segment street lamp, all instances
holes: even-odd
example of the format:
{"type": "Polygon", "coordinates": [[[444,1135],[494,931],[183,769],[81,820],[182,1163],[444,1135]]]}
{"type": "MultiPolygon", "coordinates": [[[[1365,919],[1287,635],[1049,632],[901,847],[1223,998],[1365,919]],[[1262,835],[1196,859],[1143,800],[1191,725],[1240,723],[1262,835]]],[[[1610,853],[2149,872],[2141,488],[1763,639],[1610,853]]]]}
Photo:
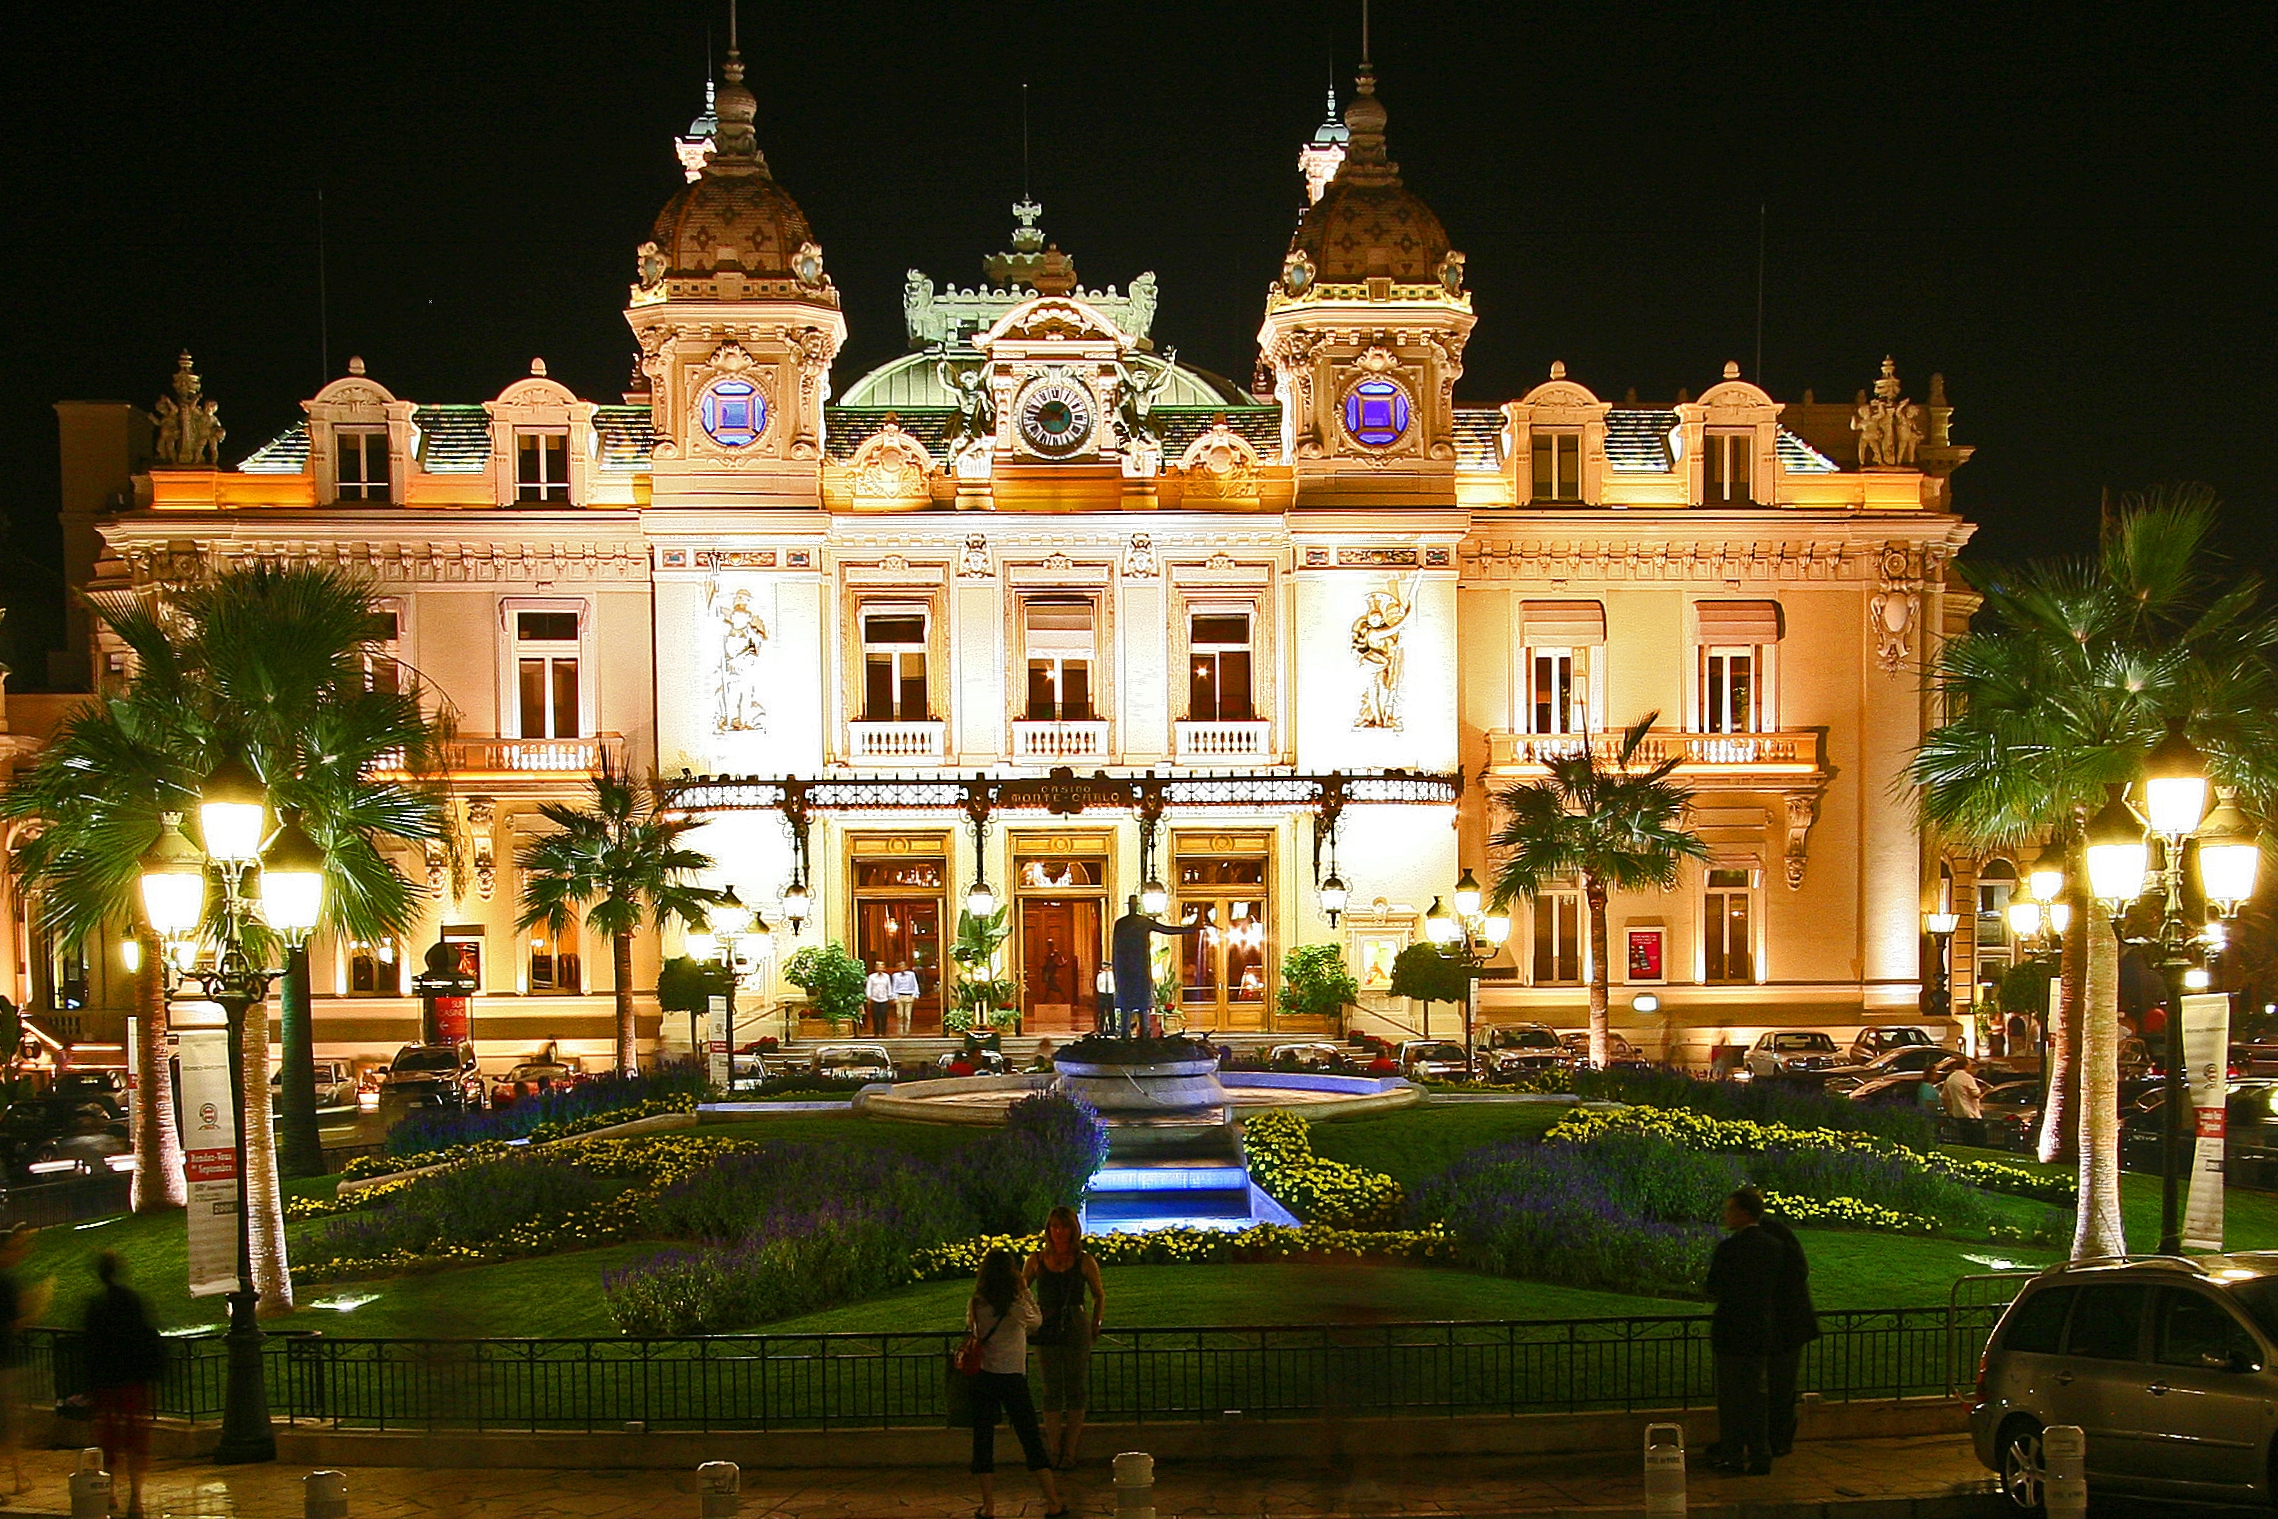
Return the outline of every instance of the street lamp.
{"type": "Polygon", "coordinates": [[[699,930],[688,935],[689,954],[698,959],[718,958],[726,969],[723,1034],[728,1062],[727,1091],[732,1097],[735,1081],[736,1044],[734,1035],[739,945],[743,940],[766,935],[772,931],[762,916],[741,901],[732,883],[707,910],[707,930],[699,930]]]}
{"type": "Polygon", "coordinates": [[[1948,960],[1948,945],[1958,926],[1958,915],[1944,910],[1925,913],[1923,919],[1924,929],[1933,942],[1933,976],[1928,999],[1928,1015],[1934,1019],[1945,1019],[1951,1016],[1951,995],[1948,960]]]}
{"type": "Polygon", "coordinates": [[[1507,910],[1487,908],[1479,882],[1469,868],[1463,869],[1453,889],[1454,912],[1450,912],[1436,895],[1424,918],[1428,938],[1466,968],[1464,1015],[1466,1065],[1474,1059],[1473,1041],[1478,1005],[1478,969],[1507,942],[1512,925],[1507,910]]]}
{"type": "Polygon", "coordinates": [[[794,876],[793,881],[781,896],[781,909],[794,937],[798,936],[810,910],[810,898],[802,877],[794,876]]]}
{"type": "Polygon", "coordinates": [[[220,1004],[226,1017],[237,1182],[237,1290],[230,1295],[230,1327],[225,1338],[228,1368],[222,1436],[214,1457],[221,1462],[273,1461],[276,1453],[263,1376],[263,1335],[256,1318],[257,1293],[253,1282],[245,1091],[245,1021],[250,1007],[264,1000],[281,970],[255,964],[247,950],[248,931],[260,924],[292,948],[304,944],[323,912],[325,853],[297,822],[288,820],[274,837],[267,837],[268,799],[262,781],[242,757],[232,753],[213,769],[200,787],[198,809],[203,851],[180,831],[180,814],[164,814],[160,835],[140,861],[140,888],[146,917],[169,951],[160,962],[169,1001],[190,989],[198,998],[220,1004]],[[207,966],[198,964],[201,943],[214,952],[207,966]],[[267,859],[257,883],[246,878],[267,859]],[[211,918],[205,909],[218,883],[211,918]]]}
{"type": "Polygon", "coordinates": [[[2064,891],[2068,860],[2061,838],[2053,836],[2031,865],[2028,874],[2028,884],[2032,897],[2043,904],[2054,905],[2060,903],[2064,891]]]}

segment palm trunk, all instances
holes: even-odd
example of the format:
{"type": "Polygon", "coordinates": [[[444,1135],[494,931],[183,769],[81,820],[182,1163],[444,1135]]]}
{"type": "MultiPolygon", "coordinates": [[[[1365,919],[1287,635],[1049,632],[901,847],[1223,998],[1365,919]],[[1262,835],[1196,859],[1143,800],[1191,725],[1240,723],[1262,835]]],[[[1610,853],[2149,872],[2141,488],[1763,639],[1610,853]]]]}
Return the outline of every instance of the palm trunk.
{"type": "Polygon", "coordinates": [[[284,1229],[276,1137],[270,1097],[267,1004],[265,999],[247,1008],[243,1037],[246,1158],[245,1200],[251,1211],[251,1248],[255,1290],[259,1295],[259,1312],[263,1317],[290,1313],[294,1306],[284,1229]]]}
{"type": "Polygon", "coordinates": [[[2078,927],[2086,943],[2086,974],[2081,1036],[2078,1197],[2073,1259],[2118,1256],[2126,1253],[2119,1189],[2118,1015],[2119,979],[2119,941],[2099,912],[2078,927]]]}
{"type": "MultiPolygon", "coordinates": [[[[612,958],[616,1015],[616,1060],[618,1069],[628,1074],[637,1074],[639,1069],[636,1041],[637,1035],[634,1006],[632,959],[633,940],[631,933],[619,933],[612,937],[612,958]]],[[[730,1050],[731,1064],[734,1052],[730,1050]]]]}
{"type": "Polygon", "coordinates": [[[1610,1059],[1608,935],[1607,920],[1608,893],[1597,880],[1585,877],[1585,896],[1589,919],[1591,970],[1589,989],[1589,1046],[1591,1063],[1600,1070],[1606,1069],[1610,1059]]]}
{"type": "Polygon", "coordinates": [[[132,1211],[141,1213],[183,1208],[187,1197],[180,1136],[175,1124],[171,1072],[165,1036],[168,1016],[160,958],[164,947],[155,935],[137,929],[141,963],[134,980],[138,1082],[132,1095],[132,1138],[137,1162],[132,1181],[132,1211]]]}
{"type": "Polygon", "coordinates": [[[2088,893],[2083,860],[2068,864],[2066,899],[2071,914],[2061,947],[2059,984],[2050,1008],[2046,1031],[2048,1092],[2038,1150],[2039,1158],[2047,1164],[2076,1157],[2078,1142],[2079,1086],[2082,1016],[2087,965],[2087,943],[2099,909],[2088,893]]]}
{"type": "Polygon", "coordinates": [[[286,950],[285,973],[279,983],[282,1060],[281,1101],[283,1170],[295,1179],[319,1176],[324,1172],[321,1137],[316,1112],[314,1083],[312,1009],[308,949],[303,944],[286,950]]]}

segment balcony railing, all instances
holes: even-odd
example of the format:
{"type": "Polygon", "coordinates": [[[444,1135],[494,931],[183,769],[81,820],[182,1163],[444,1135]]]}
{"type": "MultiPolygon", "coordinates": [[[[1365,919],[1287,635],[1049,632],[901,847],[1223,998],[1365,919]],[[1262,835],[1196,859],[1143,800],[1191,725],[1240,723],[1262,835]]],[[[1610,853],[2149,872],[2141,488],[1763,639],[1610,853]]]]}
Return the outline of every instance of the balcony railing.
{"type": "MultiPolygon", "coordinates": [[[[616,733],[576,738],[455,737],[442,744],[445,768],[452,778],[581,775],[596,771],[604,757],[620,769],[624,761],[624,738],[616,733]]],[[[375,775],[403,775],[401,753],[384,756],[373,768],[375,775]]]]}
{"type": "MultiPolygon", "coordinates": [[[[1815,730],[1759,733],[1696,733],[1656,730],[1649,733],[1637,752],[1636,762],[1649,767],[1675,759],[1678,774],[1702,777],[1812,775],[1822,773],[1820,736],[1815,730]]],[[[1490,771],[1519,773],[1546,768],[1550,761],[1588,751],[1602,761],[1610,763],[1620,748],[1621,734],[1537,735],[1497,730],[1488,733],[1490,771]]]]}
{"type": "Polygon", "coordinates": [[[1074,761],[1104,761],[1108,753],[1108,724],[1104,721],[1054,721],[1016,720],[1013,724],[1012,760],[1016,763],[1058,763],[1074,761]]]}
{"type": "Polygon", "coordinates": [[[1270,723],[1260,720],[1240,721],[1180,721],[1175,726],[1175,758],[1178,763],[1200,765],[1256,761],[1269,757],[1270,723]]]}
{"type": "Polygon", "coordinates": [[[945,723],[938,721],[849,721],[848,726],[848,759],[857,764],[937,765],[945,759],[945,723]]]}

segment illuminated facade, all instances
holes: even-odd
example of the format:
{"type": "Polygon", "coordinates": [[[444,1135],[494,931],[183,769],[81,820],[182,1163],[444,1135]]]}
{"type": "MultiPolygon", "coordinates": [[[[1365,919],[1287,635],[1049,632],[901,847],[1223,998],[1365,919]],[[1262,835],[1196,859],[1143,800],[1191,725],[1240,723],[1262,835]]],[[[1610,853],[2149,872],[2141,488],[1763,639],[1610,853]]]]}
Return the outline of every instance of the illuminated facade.
{"type": "MultiPolygon", "coordinates": [[[[1024,203],[1012,245],[971,289],[910,275],[907,356],[833,386],[845,324],[815,230],[760,155],[740,63],[730,61],[708,152],[680,144],[692,177],[660,213],[625,307],[644,388],[615,402],[579,398],[537,365],[479,406],[401,400],[359,363],[305,403],[306,421],[230,468],[140,468],[125,408],[65,406],[66,531],[96,597],[156,593],[205,564],[250,556],[339,562],[371,575],[395,620],[375,677],[400,660],[457,713],[454,813],[472,869],[457,883],[427,857],[400,862],[437,895],[422,934],[400,945],[316,947],[319,1051],[377,1054],[416,1034],[406,970],[437,934],[480,947],[473,1035],[486,1054],[605,1047],[607,946],[516,935],[514,851],[601,753],[702,777],[703,845],[773,929],[750,948],[744,1018],[790,1023],[782,960],[827,938],[922,978],[912,1032],[940,1031],[956,979],[944,953],[977,876],[1010,905],[1007,955],[1029,1033],[1088,1028],[1106,925],[1151,876],[1211,931],[1176,954],[1190,1029],[1312,1032],[1274,1007],[1278,956],[1301,943],[1345,944],[1379,1032],[1417,1020],[1383,991],[1390,960],[1466,865],[1486,874],[1490,789],[1542,773],[1541,760],[1658,712],[1652,753],[1677,756],[1714,858],[1671,891],[1613,901],[1616,1027],[1695,1058],[1768,1025],[1914,1018],[1922,980],[1920,917],[1937,872],[1893,783],[1925,722],[1921,673],[1949,616],[1945,569],[1970,532],[1949,506],[1954,447],[1941,383],[1913,403],[1892,369],[1854,404],[1780,403],[1727,369],[1695,399],[1606,401],[1564,370],[1498,406],[1456,401],[1474,310],[1461,254],[1389,160],[1373,78],[1301,150],[1311,198],[1261,315],[1256,392],[1182,364],[1154,340],[1155,279],[1088,290],[1024,203]],[[1318,886],[1334,872],[1350,895],[1333,926],[1318,886]],[[796,880],[811,905],[794,936],[782,900],[796,880]]],[[[1556,890],[1521,908],[1482,993],[1488,1019],[1582,1023],[1586,966],[1578,895],[1556,890]]],[[[635,973],[644,988],[675,943],[643,945],[635,973]]],[[[649,1021],[643,1031],[673,1048],[686,1029],[649,1021]]]]}

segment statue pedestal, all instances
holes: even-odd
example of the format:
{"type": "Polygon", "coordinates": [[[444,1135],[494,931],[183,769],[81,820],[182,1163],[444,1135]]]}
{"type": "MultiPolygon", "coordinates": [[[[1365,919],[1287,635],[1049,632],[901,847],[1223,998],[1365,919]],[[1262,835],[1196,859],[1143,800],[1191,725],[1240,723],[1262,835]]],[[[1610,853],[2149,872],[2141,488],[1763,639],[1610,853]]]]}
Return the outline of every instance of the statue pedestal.
{"type": "MultiPolygon", "coordinates": [[[[1191,1058],[1139,1059],[1135,1048],[1130,1060],[1100,1059],[1080,1046],[1096,1042],[1088,1040],[1055,1056],[1058,1090],[1097,1109],[1108,1133],[1111,1157],[1191,1149],[1199,1145],[1213,1152],[1230,1143],[1231,1101],[1218,1079],[1216,1058],[1198,1052],[1191,1058]]],[[[1114,1052],[1119,1041],[1098,1041],[1101,1055],[1114,1052]]]]}

